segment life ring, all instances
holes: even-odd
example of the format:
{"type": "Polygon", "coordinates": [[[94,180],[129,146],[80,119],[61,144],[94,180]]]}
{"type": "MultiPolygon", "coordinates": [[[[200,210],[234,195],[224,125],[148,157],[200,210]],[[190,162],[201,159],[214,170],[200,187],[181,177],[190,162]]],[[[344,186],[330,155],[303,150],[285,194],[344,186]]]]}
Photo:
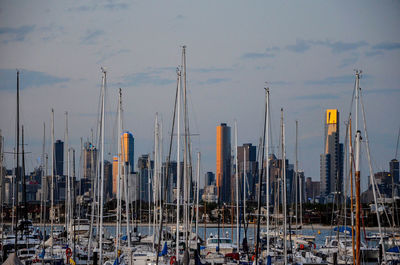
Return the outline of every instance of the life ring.
{"type": "Polygon", "coordinates": [[[173,265],[176,261],[176,256],[172,256],[170,259],[170,265],[173,265]]]}
{"type": "Polygon", "coordinates": [[[304,245],[302,244],[300,244],[300,250],[304,250],[304,245]]]}

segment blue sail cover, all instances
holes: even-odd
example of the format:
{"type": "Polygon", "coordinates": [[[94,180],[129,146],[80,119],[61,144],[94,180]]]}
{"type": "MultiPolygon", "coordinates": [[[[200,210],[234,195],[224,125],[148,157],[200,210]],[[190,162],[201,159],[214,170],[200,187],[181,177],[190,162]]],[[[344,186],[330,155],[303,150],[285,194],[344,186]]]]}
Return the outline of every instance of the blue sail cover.
{"type": "Polygon", "coordinates": [[[395,253],[400,253],[400,249],[399,246],[394,246],[396,247],[393,247],[387,250],[386,252],[395,253]]]}
{"type": "Polygon", "coordinates": [[[164,256],[168,254],[168,251],[167,242],[165,242],[162,250],[160,254],[158,255],[160,256],[164,256]]]}
{"type": "MultiPolygon", "coordinates": [[[[345,226],[340,226],[339,228],[339,232],[344,233],[351,235],[352,234],[352,230],[351,227],[345,226]]],[[[332,230],[334,231],[338,231],[338,227],[336,227],[332,230]]]]}

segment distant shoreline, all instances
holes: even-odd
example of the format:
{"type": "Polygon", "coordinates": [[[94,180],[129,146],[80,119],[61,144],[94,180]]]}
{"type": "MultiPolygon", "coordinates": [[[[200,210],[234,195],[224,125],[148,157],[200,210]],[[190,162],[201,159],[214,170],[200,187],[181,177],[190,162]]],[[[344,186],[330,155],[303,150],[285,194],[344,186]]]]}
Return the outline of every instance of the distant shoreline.
{"type": "MultiPolygon", "coordinates": [[[[336,227],[334,226],[325,225],[319,224],[312,224],[314,225],[306,224],[308,225],[303,225],[302,229],[313,230],[331,230],[329,229],[336,227]]],[[[207,227],[208,228],[218,228],[218,224],[216,223],[211,223],[205,224],[203,223],[199,223],[199,227],[203,228],[207,227]]],[[[389,227],[382,227],[383,231],[393,230],[397,232],[400,232],[400,227],[393,228],[389,227]]],[[[380,228],[376,227],[366,227],[365,226],[365,230],[372,231],[376,231],[380,228]]],[[[220,228],[232,228],[232,224],[220,224],[220,228]]],[[[105,226],[115,226],[116,224],[112,222],[106,222],[102,224],[105,226]]],[[[140,227],[148,227],[148,223],[138,223],[137,226],[140,227]]],[[[176,223],[168,223],[163,225],[169,227],[177,225],[176,224],[176,223]]],[[[37,227],[43,226],[39,223],[33,223],[33,225],[37,227]]],[[[12,222],[5,222],[4,224],[8,226],[11,226],[12,222]]],[[[260,227],[264,229],[266,229],[266,224],[261,224],[260,227]]],[[[255,224],[249,224],[249,228],[255,227],[257,225],[255,224]]],[[[54,224],[54,226],[62,226],[65,224],[54,224]]],[[[123,222],[122,226],[125,226],[126,222],[123,222]]],[[[46,223],[46,226],[50,226],[50,223],[46,223]]],[[[234,229],[237,225],[233,225],[234,229]]],[[[270,227],[273,228],[272,224],[270,227]]],[[[361,229],[364,229],[362,226],[361,229]]],[[[194,228],[195,224],[193,224],[194,228]]],[[[292,229],[293,231],[293,226],[292,229]]]]}

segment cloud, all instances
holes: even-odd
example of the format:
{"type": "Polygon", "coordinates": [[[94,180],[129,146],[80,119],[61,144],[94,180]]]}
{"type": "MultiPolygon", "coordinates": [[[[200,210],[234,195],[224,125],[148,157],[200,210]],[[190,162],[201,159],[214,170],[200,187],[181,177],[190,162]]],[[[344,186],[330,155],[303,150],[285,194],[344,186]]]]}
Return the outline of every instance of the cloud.
{"type": "Polygon", "coordinates": [[[124,76],[123,78],[123,82],[117,84],[126,87],[145,85],[148,84],[155,85],[159,86],[166,85],[173,83],[177,80],[164,78],[154,74],[155,73],[147,73],[143,72],[141,73],[137,73],[129,75],[124,76]]]}
{"type": "Polygon", "coordinates": [[[325,93],[320,94],[316,93],[314,94],[305,95],[301,96],[293,97],[293,99],[298,100],[325,100],[338,99],[340,98],[337,94],[325,93]]]}
{"type": "Polygon", "coordinates": [[[101,36],[105,34],[106,33],[102,30],[87,30],[85,34],[81,39],[81,42],[85,44],[95,44],[96,40],[101,36]]]}
{"type": "Polygon", "coordinates": [[[231,68],[219,68],[211,67],[209,68],[199,68],[189,69],[193,72],[206,73],[225,72],[233,71],[233,69],[231,68]]]}
{"type": "MultiPolygon", "coordinates": [[[[47,85],[52,85],[54,84],[67,82],[71,79],[67,78],[58,77],[42,72],[33,71],[25,70],[20,70],[20,90],[29,87],[37,87],[47,85]]],[[[0,90],[12,90],[16,89],[16,69],[0,69],[0,80],[3,80],[0,84],[0,90]]]]}
{"type": "Polygon", "coordinates": [[[291,83],[293,82],[283,81],[270,81],[272,82],[268,82],[268,84],[272,85],[285,86],[293,84],[291,83]]]}
{"type": "Polygon", "coordinates": [[[373,46],[372,48],[376,50],[391,50],[400,49],[400,42],[383,42],[373,46]]]}
{"type": "Polygon", "coordinates": [[[376,56],[379,55],[383,55],[383,52],[379,50],[372,50],[374,51],[369,51],[365,52],[365,56],[370,57],[376,56]]]}
{"type": "Polygon", "coordinates": [[[76,7],[68,8],[67,10],[70,12],[91,12],[95,11],[99,9],[104,9],[110,11],[112,11],[125,10],[129,8],[129,4],[127,3],[122,3],[124,2],[117,3],[114,1],[108,1],[107,3],[99,5],[98,3],[94,3],[90,5],[81,5],[76,7]]]}
{"type": "Polygon", "coordinates": [[[106,9],[114,11],[119,10],[123,10],[128,8],[130,6],[126,3],[116,3],[110,2],[104,5],[105,10],[106,9]]]}
{"type": "Polygon", "coordinates": [[[311,48],[311,46],[309,42],[304,40],[296,40],[296,44],[292,45],[287,45],[286,48],[287,50],[298,53],[303,53],[311,48]]]}
{"type": "Polygon", "coordinates": [[[354,76],[350,75],[346,75],[342,76],[339,76],[327,77],[323,79],[317,80],[311,80],[305,81],[305,85],[327,85],[344,84],[348,84],[354,82],[354,76]]]}
{"type": "Polygon", "coordinates": [[[122,54],[127,53],[131,52],[130,51],[129,49],[121,49],[119,50],[107,51],[103,53],[101,52],[99,52],[99,56],[101,56],[100,60],[97,61],[98,64],[100,64],[112,57],[122,54]]]}
{"type": "Polygon", "coordinates": [[[14,41],[20,42],[25,40],[26,36],[34,30],[35,26],[33,25],[27,26],[29,25],[24,25],[26,26],[16,27],[18,28],[6,27],[0,27],[0,36],[4,36],[6,38],[5,42],[14,41]]]}
{"type": "Polygon", "coordinates": [[[342,60],[340,66],[339,64],[339,68],[342,68],[352,65],[354,66],[358,60],[359,59],[359,55],[358,54],[354,54],[350,57],[346,58],[342,60]]]}
{"type": "Polygon", "coordinates": [[[350,42],[336,41],[333,42],[329,40],[325,40],[327,41],[310,41],[312,44],[325,46],[331,48],[332,53],[340,53],[349,51],[356,50],[361,47],[366,46],[369,44],[365,41],[350,42]]]}
{"type": "Polygon", "coordinates": [[[368,94],[395,94],[400,93],[400,89],[368,89],[364,90],[363,88],[363,93],[368,94]]]}
{"type": "Polygon", "coordinates": [[[212,85],[221,83],[230,81],[232,79],[224,78],[211,78],[204,81],[198,82],[199,85],[212,85]]]}
{"type": "Polygon", "coordinates": [[[274,46],[276,47],[266,48],[265,52],[261,53],[253,52],[246,53],[241,56],[242,59],[254,59],[267,58],[271,58],[275,57],[277,51],[278,52],[280,50],[279,47],[278,47],[274,46]]]}

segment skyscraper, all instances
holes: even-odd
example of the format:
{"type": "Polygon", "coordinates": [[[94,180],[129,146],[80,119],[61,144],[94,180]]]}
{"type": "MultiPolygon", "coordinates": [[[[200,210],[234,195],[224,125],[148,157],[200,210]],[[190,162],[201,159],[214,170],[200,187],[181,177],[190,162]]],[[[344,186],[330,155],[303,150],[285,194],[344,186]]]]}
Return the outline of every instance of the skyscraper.
{"type": "Polygon", "coordinates": [[[115,196],[117,194],[118,176],[118,166],[120,162],[120,175],[123,176],[124,174],[124,169],[127,168],[128,170],[127,174],[129,178],[130,173],[134,173],[134,139],[132,133],[128,132],[126,132],[121,135],[121,159],[118,158],[118,155],[113,158],[113,169],[112,171],[113,175],[112,180],[113,178],[112,185],[112,192],[115,196]]]}
{"type": "Polygon", "coordinates": [[[389,162],[390,172],[391,176],[393,177],[394,183],[399,184],[399,161],[397,159],[393,159],[389,162]]]}
{"type": "Polygon", "coordinates": [[[133,173],[134,171],[134,140],[133,136],[131,132],[126,132],[121,135],[121,144],[122,148],[121,153],[122,151],[123,161],[124,163],[128,162],[129,173],[133,173]]]}
{"type": "Polygon", "coordinates": [[[90,142],[86,142],[84,145],[83,158],[83,178],[87,178],[92,179],[93,177],[94,179],[97,162],[97,149],[90,142]]]}
{"type": "Polygon", "coordinates": [[[230,194],[231,186],[231,138],[230,127],[225,124],[227,123],[221,123],[221,125],[216,127],[216,184],[218,191],[218,195],[222,203],[223,202],[229,202],[231,198],[230,194]]]}
{"type": "Polygon", "coordinates": [[[113,157],[112,168],[112,193],[114,197],[117,193],[118,174],[118,157],[116,156],[113,157]]]}
{"type": "Polygon", "coordinates": [[[145,155],[141,155],[138,159],[138,166],[137,164],[139,176],[140,194],[139,196],[141,201],[147,202],[152,200],[152,189],[150,181],[150,178],[151,172],[154,167],[154,161],[151,161],[148,154],[143,154],[145,155]]]}
{"type": "Polygon", "coordinates": [[[257,155],[256,150],[256,146],[254,146],[250,143],[247,143],[242,146],[238,146],[238,163],[239,175],[241,191],[243,193],[244,168],[246,168],[246,179],[247,181],[246,188],[247,200],[251,197],[255,197],[255,187],[257,176],[258,167],[258,163],[256,157],[257,155]],[[247,165],[244,167],[244,163],[247,165]],[[245,153],[247,155],[244,157],[245,153]]]}
{"type": "Polygon", "coordinates": [[[59,176],[61,176],[63,175],[64,157],[64,142],[60,140],[58,140],[54,143],[55,157],[55,174],[59,176]]]}
{"type": "Polygon", "coordinates": [[[324,196],[337,192],[342,193],[343,187],[343,144],[339,144],[339,113],[337,109],[327,109],[326,112],[325,135],[324,149],[324,153],[320,157],[320,167],[321,189],[321,194],[324,196]]]}

